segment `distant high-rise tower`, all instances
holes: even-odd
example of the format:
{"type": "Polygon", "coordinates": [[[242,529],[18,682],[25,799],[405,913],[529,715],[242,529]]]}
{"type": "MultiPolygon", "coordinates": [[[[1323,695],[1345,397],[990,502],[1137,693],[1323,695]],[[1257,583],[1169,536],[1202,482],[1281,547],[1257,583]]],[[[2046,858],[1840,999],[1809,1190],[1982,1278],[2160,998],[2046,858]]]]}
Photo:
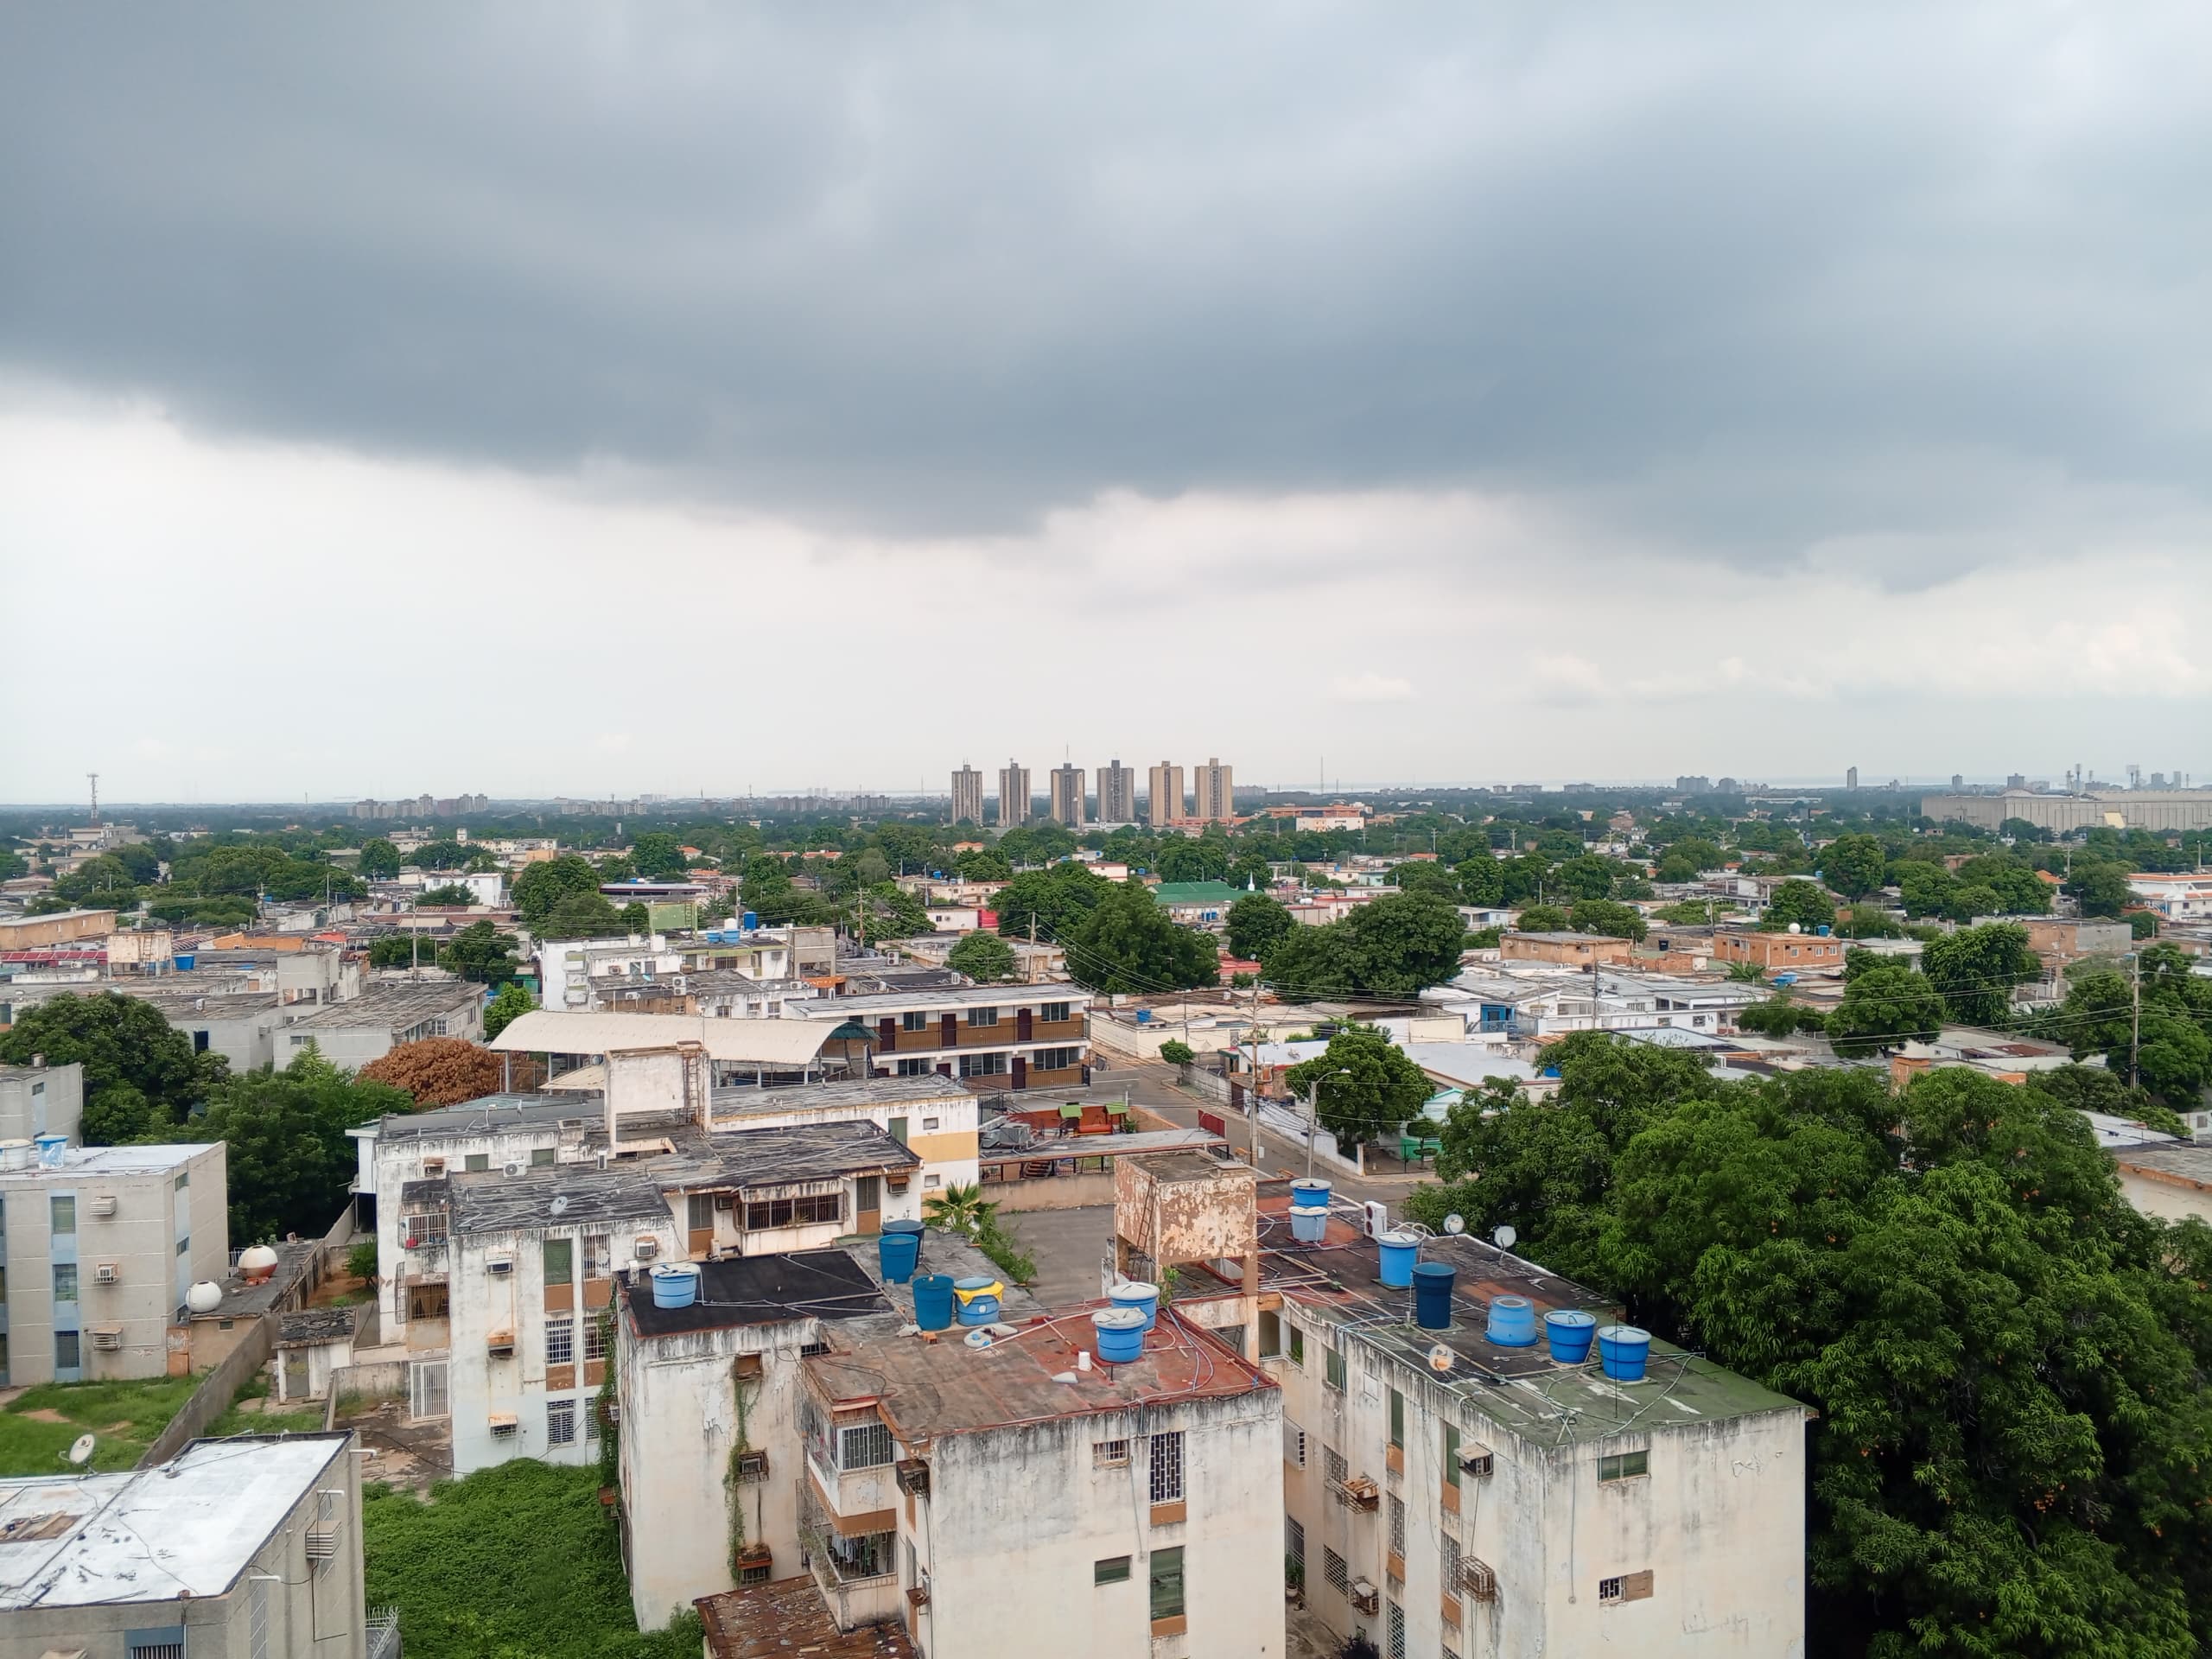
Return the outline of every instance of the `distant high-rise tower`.
{"type": "Polygon", "coordinates": [[[1193,769],[1194,817],[1200,821],[1230,820],[1235,817],[1233,801],[1233,767],[1221,764],[1216,757],[1211,757],[1205,764],[1193,769]]]}
{"type": "Polygon", "coordinates": [[[1123,766],[1116,759],[1097,771],[1098,819],[1106,823],[1124,823],[1135,822],[1135,774],[1134,769],[1123,766]]]}
{"type": "Polygon", "coordinates": [[[1052,820],[1070,828],[1081,830],[1085,823],[1085,774],[1084,769],[1065,764],[1049,773],[1050,816],[1052,820]]]}
{"type": "Polygon", "coordinates": [[[1156,827],[1179,820],[1184,811],[1182,767],[1164,761],[1149,768],[1149,790],[1147,804],[1147,822],[1156,827]]]}
{"type": "Polygon", "coordinates": [[[1847,775],[1847,788],[1854,791],[1859,787],[1859,773],[1858,769],[1855,766],[1848,768],[1847,775]]]}
{"type": "Polygon", "coordinates": [[[1009,828],[1028,823],[1033,812],[1030,770],[1010,760],[1008,765],[999,772],[999,822],[1001,827],[1009,828]]]}
{"type": "Polygon", "coordinates": [[[1963,776],[1960,773],[1953,773],[1951,780],[1951,788],[1955,791],[1963,788],[1963,776]]]}
{"type": "Polygon", "coordinates": [[[951,814],[953,822],[970,821],[981,827],[983,818],[982,774],[977,770],[965,765],[951,774],[951,814]]]}

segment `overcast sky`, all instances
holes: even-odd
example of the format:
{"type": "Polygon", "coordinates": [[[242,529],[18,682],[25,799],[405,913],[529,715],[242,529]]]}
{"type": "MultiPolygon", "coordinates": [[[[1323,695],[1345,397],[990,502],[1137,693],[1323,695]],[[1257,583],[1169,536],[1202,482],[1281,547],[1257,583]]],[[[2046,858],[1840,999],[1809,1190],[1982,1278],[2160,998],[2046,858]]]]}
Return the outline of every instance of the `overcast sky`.
{"type": "Polygon", "coordinates": [[[944,787],[954,765],[1230,760],[1241,783],[1758,775],[2117,774],[2127,762],[2212,777],[2212,7],[1915,4],[741,9],[720,5],[10,8],[0,17],[0,535],[11,667],[0,799],[76,798],[92,768],[111,799],[944,787]]]}

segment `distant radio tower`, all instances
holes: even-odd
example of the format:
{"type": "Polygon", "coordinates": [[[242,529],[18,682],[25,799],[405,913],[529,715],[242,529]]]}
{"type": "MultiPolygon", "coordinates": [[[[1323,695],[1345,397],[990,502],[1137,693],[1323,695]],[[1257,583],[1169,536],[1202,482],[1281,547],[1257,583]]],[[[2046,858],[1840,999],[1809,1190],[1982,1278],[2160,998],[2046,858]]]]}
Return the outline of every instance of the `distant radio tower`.
{"type": "Polygon", "coordinates": [[[91,785],[91,823],[93,827],[99,827],[100,822],[97,785],[99,774],[95,771],[86,774],[91,785]]]}

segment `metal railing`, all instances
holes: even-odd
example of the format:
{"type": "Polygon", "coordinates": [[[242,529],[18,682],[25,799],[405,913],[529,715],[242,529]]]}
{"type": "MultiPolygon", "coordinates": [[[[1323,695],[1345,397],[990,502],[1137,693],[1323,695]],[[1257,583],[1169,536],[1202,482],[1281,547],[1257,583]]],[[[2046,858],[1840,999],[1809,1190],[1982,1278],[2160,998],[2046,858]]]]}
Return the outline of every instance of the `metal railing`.
{"type": "Polygon", "coordinates": [[[402,1659],[403,1648],[399,1624],[399,1611],[395,1606],[369,1607],[365,1622],[365,1659],[402,1659]]]}

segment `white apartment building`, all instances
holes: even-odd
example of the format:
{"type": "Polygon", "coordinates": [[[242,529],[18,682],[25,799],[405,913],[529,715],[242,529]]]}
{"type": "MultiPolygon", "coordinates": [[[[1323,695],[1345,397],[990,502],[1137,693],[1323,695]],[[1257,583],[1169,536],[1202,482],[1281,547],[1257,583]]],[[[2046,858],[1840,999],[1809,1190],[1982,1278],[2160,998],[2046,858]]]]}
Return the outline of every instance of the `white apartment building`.
{"type": "Polygon", "coordinates": [[[931,1074],[909,1077],[884,1077],[767,1089],[717,1089],[712,1097],[712,1131],[775,1128],[824,1122],[868,1122],[910,1149],[919,1161],[920,1189],[924,1193],[978,1181],[980,1097],[957,1084],[931,1074]]]}
{"type": "Polygon", "coordinates": [[[0,1386],[156,1376],[168,1374],[171,1330],[183,1326],[188,1291],[195,1281],[224,1280],[229,1268],[225,1146],[221,1143],[52,1148],[42,1160],[21,1141],[0,1147],[0,1386]]]}
{"type": "Polygon", "coordinates": [[[0,1479],[0,1659],[397,1659],[398,1633],[389,1615],[371,1616],[365,1599],[359,1449],[350,1432],[194,1440],[168,1463],[153,1470],[0,1479]]]}
{"type": "Polygon", "coordinates": [[[320,1007],[287,1025],[274,1035],[279,1070],[313,1042],[324,1058],[346,1070],[358,1070],[401,1046],[434,1037],[449,1037],[476,1043],[483,1039],[484,987],[464,981],[380,986],[347,1001],[320,1007]]]}
{"type": "Polygon", "coordinates": [[[985,986],[888,992],[786,1006],[786,1014],[805,1021],[854,1022],[873,1031],[869,1063],[877,1072],[894,1077],[950,1077],[981,1089],[1051,1090],[1080,1086],[1087,1075],[1089,993],[1069,983],[985,986]]]}
{"type": "Polygon", "coordinates": [[[73,1143],[79,1139],[83,1100],[83,1068],[79,1062],[48,1066],[41,1058],[35,1065],[0,1066],[0,1142],[29,1140],[41,1135],[59,1135],[73,1143]]]}
{"type": "Polygon", "coordinates": [[[601,980],[632,984],[654,982],[678,972],[685,958],[662,934],[624,938],[539,942],[537,953],[543,1009],[584,1011],[593,1007],[592,983],[601,980]]]}

